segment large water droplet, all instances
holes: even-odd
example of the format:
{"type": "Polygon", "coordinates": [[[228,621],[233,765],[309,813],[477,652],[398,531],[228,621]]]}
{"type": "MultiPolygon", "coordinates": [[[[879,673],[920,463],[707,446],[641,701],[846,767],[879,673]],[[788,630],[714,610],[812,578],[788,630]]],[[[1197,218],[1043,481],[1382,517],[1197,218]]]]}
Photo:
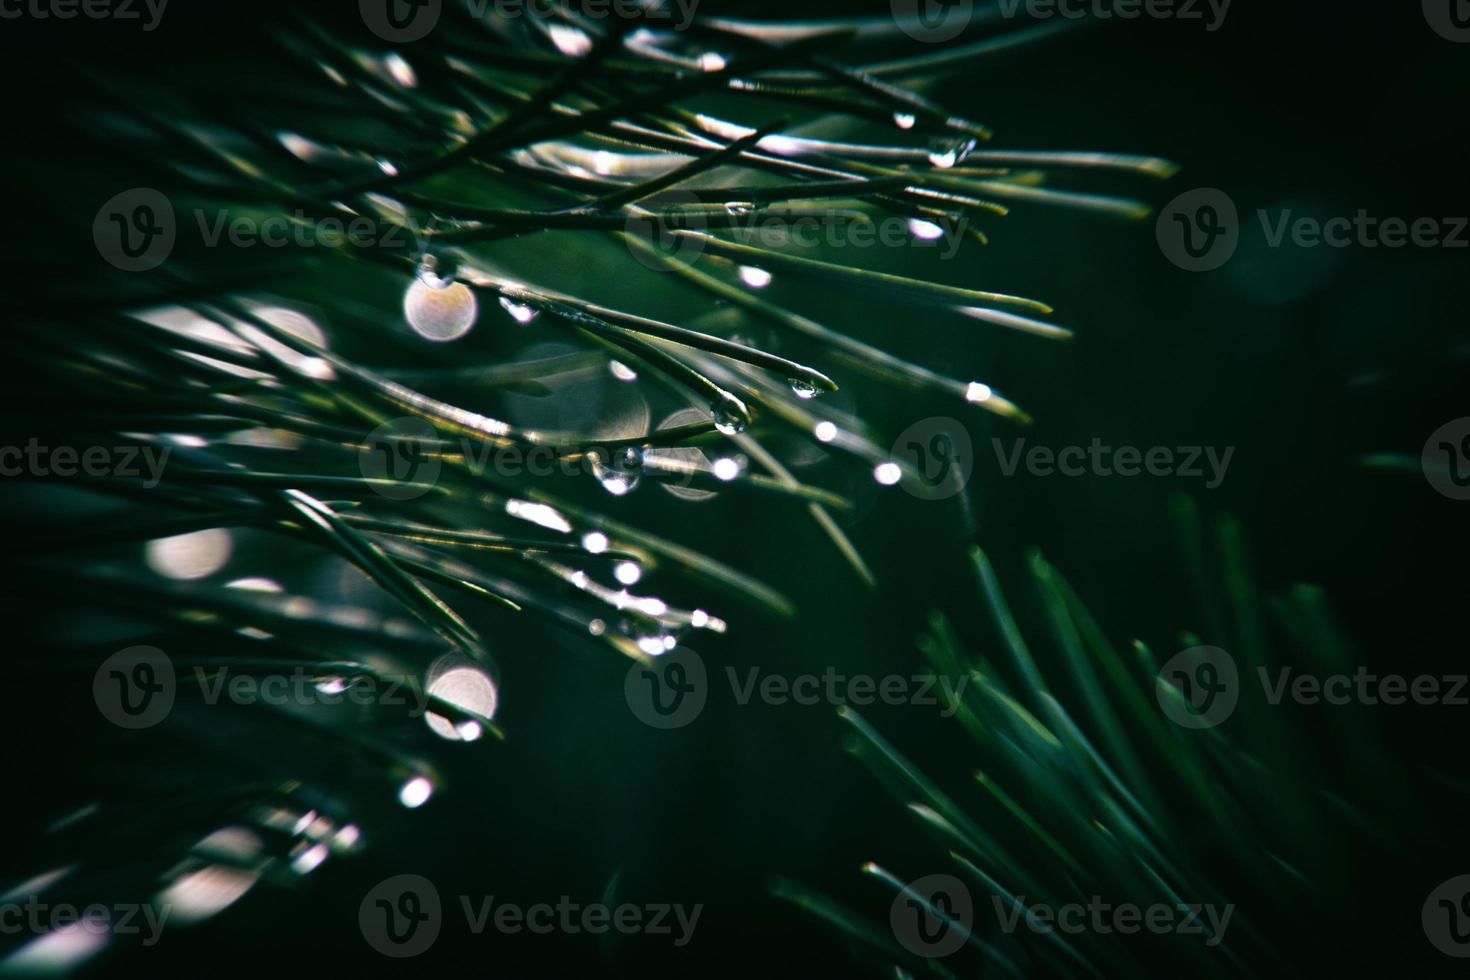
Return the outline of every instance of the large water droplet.
{"type": "Polygon", "coordinates": [[[808,400],[815,398],[820,392],[818,388],[815,384],[808,380],[800,378],[793,378],[788,380],[793,392],[799,399],[808,400]]]}
{"type": "Polygon", "coordinates": [[[725,435],[734,435],[744,431],[746,424],[744,417],[730,406],[720,403],[715,403],[710,409],[715,429],[725,435]]]}
{"type": "Polygon", "coordinates": [[[930,144],[929,160],[933,166],[940,168],[950,168],[963,161],[974,148],[975,140],[936,140],[930,144]]]}
{"type": "Polygon", "coordinates": [[[430,268],[422,268],[406,292],[403,305],[405,316],[411,327],[423,338],[438,342],[453,341],[465,335],[473,325],[477,316],[477,301],[473,291],[463,284],[437,276],[430,268]]]}
{"type": "Polygon", "coordinates": [[[639,485],[644,471],[644,451],[632,445],[616,450],[595,449],[588,454],[593,475],[606,490],[616,496],[627,495],[639,485]]]}

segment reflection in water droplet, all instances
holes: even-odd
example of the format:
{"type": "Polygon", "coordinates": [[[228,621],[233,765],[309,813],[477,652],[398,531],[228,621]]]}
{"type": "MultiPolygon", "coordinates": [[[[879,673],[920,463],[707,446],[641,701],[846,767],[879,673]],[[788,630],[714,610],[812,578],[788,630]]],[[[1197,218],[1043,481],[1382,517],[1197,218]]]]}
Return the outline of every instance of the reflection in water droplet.
{"type": "Polygon", "coordinates": [[[975,146],[975,140],[937,140],[930,144],[929,160],[933,166],[940,168],[949,168],[954,166],[965,158],[975,146]]]}
{"type": "Polygon", "coordinates": [[[405,294],[403,306],[406,319],[415,332],[426,339],[437,342],[453,341],[465,335],[473,325],[477,316],[477,301],[473,291],[462,283],[440,278],[431,271],[423,270],[413,281],[405,294]]]}
{"type": "Polygon", "coordinates": [[[742,469],[740,462],[735,459],[727,457],[723,457],[713,462],[712,471],[715,477],[723,481],[731,481],[738,477],[742,469]]]}
{"type": "Polygon", "coordinates": [[[316,844],[307,848],[293,858],[291,862],[292,869],[299,874],[307,874],[319,867],[329,855],[329,848],[324,844],[316,844]]]}
{"type": "Polygon", "coordinates": [[[943,237],[944,233],[943,227],[934,222],[922,219],[915,218],[908,220],[908,230],[917,238],[924,241],[932,241],[943,237]]]}
{"type": "Polygon", "coordinates": [[[417,79],[413,67],[399,54],[393,51],[385,59],[385,66],[393,80],[403,87],[411,88],[417,86],[417,79]]]}
{"type": "Polygon", "coordinates": [[[188,580],[204,578],[220,570],[227,563],[232,551],[232,538],[228,529],[212,528],[150,541],[145,548],[146,563],[158,574],[170,578],[188,580]]]}
{"type": "Polygon", "coordinates": [[[807,400],[815,398],[820,392],[816,385],[806,379],[794,378],[788,381],[795,395],[800,399],[807,400]]]}
{"type": "Polygon", "coordinates": [[[710,411],[715,428],[724,435],[734,435],[744,431],[745,427],[745,420],[739,413],[729,406],[721,403],[712,404],[710,411]]]}
{"type": "Polygon", "coordinates": [[[562,53],[570,57],[581,57],[591,50],[592,42],[588,35],[578,28],[563,24],[552,24],[549,28],[549,33],[553,42],[558,49],[562,53]]]}
{"type": "Polygon", "coordinates": [[[208,918],[227,908],[247,893],[257,880],[258,873],[251,870],[219,864],[213,864],[180,877],[158,895],[163,906],[172,910],[172,920],[179,922],[197,922],[208,918]]]}
{"type": "MultiPolygon", "coordinates": [[[[441,673],[430,681],[426,692],[436,698],[451,704],[466,714],[477,716],[482,722],[493,719],[498,703],[498,693],[494,682],[480,669],[470,666],[458,666],[441,673]]],[[[445,717],[430,710],[425,716],[426,723],[435,733],[448,740],[476,740],[483,732],[479,720],[467,719],[457,725],[445,717]]]]}
{"type": "Polygon", "coordinates": [[[830,421],[823,420],[814,427],[814,435],[817,440],[824,443],[829,443],[836,439],[838,432],[836,425],[830,421]]]}
{"type": "Polygon", "coordinates": [[[906,130],[913,128],[916,122],[916,117],[912,113],[896,112],[893,115],[893,121],[898,128],[906,130]]]}
{"type": "Polygon", "coordinates": [[[582,545],[584,549],[593,554],[600,554],[608,549],[610,542],[607,536],[603,533],[594,531],[584,535],[582,539],[582,545]]]}
{"type": "Polygon", "coordinates": [[[399,791],[399,800],[407,808],[416,808],[424,804],[431,797],[433,790],[432,784],[425,778],[420,776],[409,779],[401,787],[399,791]]]}
{"type": "Polygon", "coordinates": [[[642,578],[642,568],[634,562],[626,561],[616,564],[614,571],[615,578],[622,584],[628,586],[636,584],[642,578]]]}
{"type": "Polygon", "coordinates": [[[523,325],[529,323],[537,317],[538,311],[528,306],[517,303],[507,297],[501,296],[498,304],[519,323],[523,325]]]}
{"type": "Polygon", "coordinates": [[[644,451],[636,447],[630,446],[611,451],[596,448],[588,454],[593,475],[606,490],[616,496],[623,496],[636,489],[642,478],[644,463],[644,451]]]}
{"type": "Polygon", "coordinates": [[[738,274],[744,283],[752,288],[759,289],[766,287],[772,280],[772,274],[765,270],[754,266],[741,266],[738,274]]]}
{"type": "Polygon", "coordinates": [[[883,485],[888,486],[898,483],[902,476],[901,468],[893,462],[886,462],[877,466],[874,470],[874,477],[877,482],[883,485]]]}

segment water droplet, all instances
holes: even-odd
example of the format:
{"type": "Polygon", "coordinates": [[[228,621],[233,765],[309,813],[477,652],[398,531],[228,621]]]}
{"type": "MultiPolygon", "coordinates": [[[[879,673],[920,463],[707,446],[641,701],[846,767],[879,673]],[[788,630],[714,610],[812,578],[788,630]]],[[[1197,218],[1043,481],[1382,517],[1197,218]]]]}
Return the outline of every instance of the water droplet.
{"type": "Polygon", "coordinates": [[[929,160],[934,167],[949,168],[964,160],[975,147],[975,140],[936,140],[930,144],[929,160]]]}
{"type": "Polygon", "coordinates": [[[399,799],[404,806],[411,809],[419,807],[429,799],[433,791],[433,787],[429,780],[423,777],[413,777],[404,783],[399,790],[399,799]]]}
{"type": "Polygon", "coordinates": [[[739,273],[741,280],[748,286],[755,289],[760,289],[769,285],[772,280],[771,273],[761,268],[750,266],[741,266],[739,273]]]}
{"type": "Polygon", "coordinates": [[[757,209],[752,202],[732,201],[725,204],[725,209],[728,214],[734,216],[751,214],[757,209]]]}
{"type": "Polygon", "coordinates": [[[721,55],[715,52],[704,52],[699,56],[698,61],[699,67],[703,70],[709,72],[715,72],[723,70],[727,65],[726,59],[721,55]]]}
{"type": "Polygon", "coordinates": [[[874,478],[881,485],[890,486],[899,482],[902,477],[902,471],[898,465],[890,461],[878,465],[874,470],[874,478]]]}
{"type": "Polygon", "coordinates": [[[916,117],[912,113],[896,112],[893,115],[894,122],[897,127],[904,130],[912,129],[916,122],[916,117]]]}
{"type": "Polygon", "coordinates": [[[717,479],[728,482],[737,478],[744,468],[738,460],[728,457],[722,457],[712,463],[712,472],[717,479]]]}
{"type": "Polygon", "coordinates": [[[608,364],[609,371],[618,381],[629,382],[636,381],[638,377],[637,373],[631,368],[619,361],[615,360],[611,360],[608,364]]]}
{"type": "Polygon", "coordinates": [[[428,267],[422,269],[407,290],[403,304],[404,314],[411,327],[423,338],[437,342],[453,341],[465,335],[473,325],[477,316],[477,301],[473,291],[463,284],[438,276],[428,267]]]}
{"type": "Polygon", "coordinates": [[[908,221],[908,229],[914,237],[923,241],[933,241],[944,236],[944,228],[937,223],[923,219],[913,218],[908,221]]]}
{"type": "Polygon", "coordinates": [[[788,380],[793,392],[799,399],[808,400],[815,398],[820,392],[817,386],[809,380],[800,378],[793,378],[788,380]]]}
{"type": "Polygon", "coordinates": [[[615,577],[622,584],[628,586],[636,584],[642,577],[643,571],[641,567],[632,561],[625,561],[617,564],[614,570],[615,577]]]}
{"type": "Polygon", "coordinates": [[[987,401],[992,397],[993,391],[990,386],[980,382],[970,382],[967,388],[965,397],[968,402],[975,403],[979,403],[987,401]]]}
{"type": "Polygon", "coordinates": [[[837,426],[831,421],[823,420],[814,427],[814,436],[820,442],[829,443],[835,440],[838,434],[837,426]]]}
{"type": "Polygon", "coordinates": [[[599,554],[607,550],[610,544],[608,537],[601,532],[594,531],[585,534],[581,540],[583,548],[592,554],[599,554]]]}
{"type": "Polygon", "coordinates": [[[746,423],[742,415],[728,405],[716,403],[710,409],[713,422],[717,431],[728,436],[737,434],[744,431],[746,423]]]}
{"type": "Polygon", "coordinates": [[[536,318],[539,312],[531,307],[517,303],[508,297],[502,296],[499,300],[499,305],[519,323],[523,325],[529,323],[536,318]]]}
{"type": "Polygon", "coordinates": [[[593,475],[606,490],[616,496],[623,496],[636,489],[641,480],[644,467],[644,452],[636,447],[629,446],[613,451],[595,449],[588,454],[593,475]]]}
{"type": "Polygon", "coordinates": [[[557,48],[562,53],[570,57],[582,57],[592,49],[592,40],[586,33],[579,28],[562,24],[552,24],[549,28],[550,37],[557,48]]]}
{"type": "Polygon", "coordinates": [[[929,154],[929,160],[933,166],[946,169],[954,166],[958,158],[957,151],[953,148],[944,151],[932,150],[929,154]]]}

